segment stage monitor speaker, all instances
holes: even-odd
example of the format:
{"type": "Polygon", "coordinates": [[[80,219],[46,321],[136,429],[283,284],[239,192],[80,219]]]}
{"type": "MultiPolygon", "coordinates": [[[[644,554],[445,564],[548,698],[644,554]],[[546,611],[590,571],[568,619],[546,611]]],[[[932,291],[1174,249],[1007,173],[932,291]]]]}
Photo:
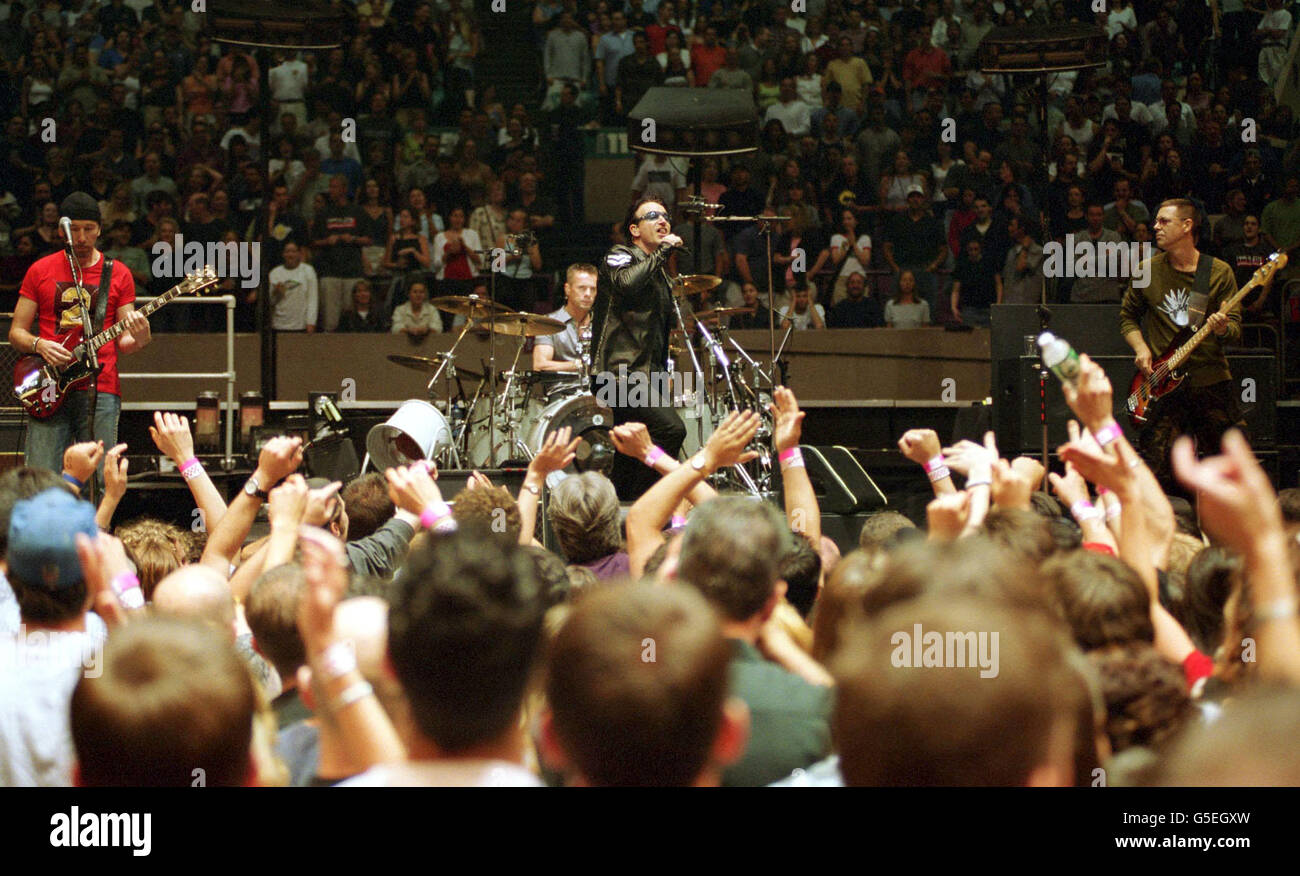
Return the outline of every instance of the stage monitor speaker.
{"type": "Polygon", "coordinates": [[[759,116],[751,94],[747,90],[661,87],[649,89],[628,115],[628,144],[632,150],[675,156],[725,156],[757,151],[759,141],[759,116]]]}
{"type": "Polygon", "coordinates": [[[994,27],[977,46],[981,72],[1036,74],[1099,67],[1107,62],[1108,41],[1105,29],[1095,24],[1068,23],[1060,24],[994,27]]]}
{"type": "Polygon", "coordinates": [[[348,435],[334,434],[314,441],[306,450],[304,454],[305,468],[311,477],[322,477],[347,483],[358,475],[361,467],[354,443],[348,435]]]}
{"type": "MultiPolygon", "coordinates": [[[[1271,448],[1276,440],[1276,361],[1272,355],[1228,356],[1229,365],[1240,394],[1239,401],[1245,417],[1252,447],[1271,448]]],[[[1015,421],[1019,441],[1013,445],[1000,431],[998,435],[1000,449],[1007,450],[1018,446],[1021,452],[1041,452],[1040,402],[1038,360],[1034,356],[1004,361],[1003,374],[1017,373],[1015,385],[999,387],[998,403],[1004,407],[1003,416],[994,420],[1006,420],[1008,412],[1015,421]]],[[[1100,356],[1094,360],[1104,368],[1113,388],[1113,413],[1128,439],[1135,443],[1138,435],[1130,424],[1125,404],[1134,371],[1133,357],[1100,356]]],[[[1049,372],[1046,383],[1046,396],[1049,450],[1053,451],[1068,440],[1066,423],[1073,415],[1064,399],[1059,380],[1049,372]]]]}
{"type": "Polygon", "coordinates": [[[801,449],[807,471],[816,493],[821,511],[842,514],[880,510],[887,506],[888,499],[846,447],[837,445],[831,446],[802,445],[801,449]]]}

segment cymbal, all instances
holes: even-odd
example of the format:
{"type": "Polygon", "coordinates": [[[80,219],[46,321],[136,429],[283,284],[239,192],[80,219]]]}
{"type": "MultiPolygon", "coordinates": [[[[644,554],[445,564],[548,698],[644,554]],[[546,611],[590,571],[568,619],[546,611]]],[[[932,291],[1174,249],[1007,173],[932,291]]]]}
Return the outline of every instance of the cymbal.
{"type": "Polygon", "coordinates": [[[500,314],[517,313],[514,309],[498,303],[492,304],[489,300],[476,295],[467,296],[443,296],[431,299],[429,303],[439,310],[473,319],[484,319],[493,313],[500,314]]]}
{"type": "Polygon", "coordinates": [[[565,324],[549,317],[527,313],[513,312],[483,319],[483,327],[490,327],[492,331],[499,334],[522,337],[548,336],[564,331],[565,324]]]}
{"type": "MultiPolygon", "coordinates": [[[[438,353],[429,357],[412,355],[394,354],[387,355],[388,360],[399,365],[416,370],[432,372],[437,370],[442,364],[448,354],[438,353]]],[[[479,372],[459,366],[455,366],[458,374],[482,380],[483,375],[479,372]]]]}
{"type": "Polygon", "coordinates": [[[710,290],[721,284],[723,278],[713,275],[699,274],[697,275],[683,275],[673,278],[673,295],[679,297],[686,295],[691,295],[710,290]]]}
{"type": "Polygon", "coordinates": [[[699,312],[694,315],[697,320],[705,321],[725,317],[737,315],[752,315],[756,312],[754,307],[734,307],[728,308],[720,307],[699,312]]]}

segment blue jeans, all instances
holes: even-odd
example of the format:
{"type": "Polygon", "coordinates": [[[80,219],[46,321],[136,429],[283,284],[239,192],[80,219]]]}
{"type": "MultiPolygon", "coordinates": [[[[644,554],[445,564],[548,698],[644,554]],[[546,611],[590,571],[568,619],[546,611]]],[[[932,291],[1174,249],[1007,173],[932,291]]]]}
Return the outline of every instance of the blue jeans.
{"type": "MultiPolygon", "coordinates": [[[[63,454],[71,444],[88,440],[103,440],[105,452],[117,443],[118,425],[121,403],[120,396],[102,392],[97,393],[93,439],[89,433],[87,421],[90,409],[90,390],[70,392],[64,404],[55,415],[45,420],[29,419],[26,439],[25,464],[30,467],[48,469],[58,473],[62,471],[63,454]]],[[[97,479],[102,476],[102,463],[97,479]]]]}

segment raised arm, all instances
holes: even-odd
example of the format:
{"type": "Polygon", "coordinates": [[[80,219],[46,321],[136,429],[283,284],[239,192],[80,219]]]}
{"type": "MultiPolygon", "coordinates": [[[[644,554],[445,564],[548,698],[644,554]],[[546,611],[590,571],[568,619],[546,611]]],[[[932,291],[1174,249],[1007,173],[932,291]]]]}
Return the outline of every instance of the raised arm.
{"type": "MultiPolygon", "coordinates": [[[[249,531],[263,500],[242,490],[211,532],[201,560],[204,565],[210,565],[225,577],[229,575],[232,560],[249,531]]],[[[303,455],[301,438],[279,436],[267,442],[260,455],[258,465],[250,481],[255,489],[267,492],[301,465],[303,455]]]]}
{"type": "Polygon", "coordinates": [[[158,450],[172,460],[185,479],[198,508],[204,526],[210,530],[217,525],[226,512],[227,505],[200,462],[194,456],[192,435],[187,417],[167,412],[154,412],[154,426],[149,427],[150,436],[158,450]]]}
{"type": "Polygon", "coordinates": [[[573,461],[581,436],[570,439],[572,428],[566,426],[548,435],[542,446],[529,464],[525,478],[517,498],[517,505],[521,518],[520,544],[528,545],[533,543],[541,491],[545,486],[547,477],[553,472],[562,470],[573,461]]]}
{"type": "MultiPolygon", "coordinates": [[[[628,422],[620,425],[611,430],[611,435],[616,451],[647,464],[662,476],[675,471],[682,466],[681,462],[665,453],[652,442],[647,428],[643,423],[628,422]]],[[[717,496],[716,491],[705,481],[700,481],[691,490],[685,499],[694,507],[717,496]]]]}
{"type": "Polygon", "coordinates": [[[791,530],[807,539],[816,551],[820,549],[821,539],[820,511],[816,496],[799,448],[803,418],[807,415],[800,410],[794,393],[786,387],[775,387],[771,412],[774,416],[774,443],[781,470],[786,514],[791,530]]]}
{"type": "Polygon", "coordinates": [[[725,418],[710,438],[704,449],[695,455],[690,464],[679,467],[650,488],[629,510],[626,526],[630,571],[633,577],[639,577],[644,570],[645,563],[664,540],[662,530],[669,522],[673,511],[694,486],[720,468],[753,460],[758,454],[744,449],[757,431],[760,416],[754,411],[736,411],[725,418]]]}

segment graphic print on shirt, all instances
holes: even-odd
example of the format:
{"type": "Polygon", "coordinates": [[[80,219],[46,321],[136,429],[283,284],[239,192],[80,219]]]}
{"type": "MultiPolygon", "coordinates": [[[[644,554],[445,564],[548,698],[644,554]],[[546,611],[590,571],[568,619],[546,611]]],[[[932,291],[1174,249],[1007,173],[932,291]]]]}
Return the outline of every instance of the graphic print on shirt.
{"type": "Polygon", "coordinates": [[[1166,292],[1163,300],[1158,308],[1177,325],[1184,328],[1188,325],[1188,313],[1191,296],[1191,292],[1183,287],[1166,292]]]}
{"type": "MultiPolygon", "coordinates": [[[[82,328],[80,305],[78,299],[78,290],[74,283],[65,281],[56,281],[55,287],[56,291],[54,302],[56,325],[56,331],[62,333],[74,329],[82,328]]],[[[94,295],[89,289],[81,288],[81,297],[84,301],[88,310],[93,313],[94,307],[94,295]]]]}

